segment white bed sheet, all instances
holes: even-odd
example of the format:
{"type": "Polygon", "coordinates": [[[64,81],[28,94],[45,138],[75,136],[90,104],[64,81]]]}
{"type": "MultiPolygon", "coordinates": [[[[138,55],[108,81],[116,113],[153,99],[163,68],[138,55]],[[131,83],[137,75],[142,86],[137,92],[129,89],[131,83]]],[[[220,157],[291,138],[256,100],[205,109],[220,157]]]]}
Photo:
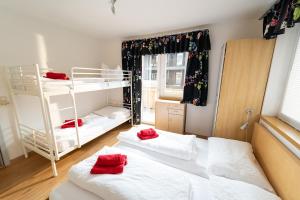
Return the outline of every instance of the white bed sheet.
{"type": "MultiPolygon", "coordinates": [[[[75,200],[103,200],[103,199],[96,195],[79,187],[75,185],[69,181],[66,181],[54,189],[50,194],[49,199],[52,200],[66,200],[70,199],[75,200]]],[[[202,178],[202,177],[187,173],[182,171],[182,173],[188,176],[191,182],[192,196],[191,200],[201,200],[199,199],[207,200],[209,199],[208,186],[208,179],[202,178]]]]}
{"type": "MultiPolygon", "coordinates": [[[[112,81],[108,81],[104,82],[104,81],[100,79],[96,79],[91,78],[87,79],[78,79],[74,80],[75,90],[75,92],[79,92],[90,91],[99,90],[109,88],[115,88],[129,86],[129,81],[125,81],[121,80],[117,81],[116,80],[112,81]]],[[[45,92],[62,93],[68,93],[72,85],[72,81],[70,80],[60,80],[44,78],[42,80],[43,89],[45,92]]]]}
{"type": "Polygon", "coordinates": [[[179,159],[159,153],[152,151],[126,143],[121,142],[115,147],[133,152],[139,155],[147,158],[170,166],[179,169],[183,170],[190,173],[198,175],[205,178],[208,178],[207,168],[208,162],[208,141],[204,139],[196,138],[195,146],[196,146],[197,155],[195,159],[196,160],[185,160],[179,159]]]}
{"type": "MultiPolygon", "coordinates": [[[[82,119],[85,121],[83,126],[79,127],[79,135],[81,143],[84,144],[89,141],[103,134],[108,130],[114,127],[115,127],[124,121],[126,119],[113,119],[106,117],[100,116],[92,113],[82,119]]],[[[62,129],[59,127],[55,128],[56,143],[58,148],[58,152],[62,152],[67,149],[77,144],[76,132],[76,128],[70,128],[62,129]]]]}

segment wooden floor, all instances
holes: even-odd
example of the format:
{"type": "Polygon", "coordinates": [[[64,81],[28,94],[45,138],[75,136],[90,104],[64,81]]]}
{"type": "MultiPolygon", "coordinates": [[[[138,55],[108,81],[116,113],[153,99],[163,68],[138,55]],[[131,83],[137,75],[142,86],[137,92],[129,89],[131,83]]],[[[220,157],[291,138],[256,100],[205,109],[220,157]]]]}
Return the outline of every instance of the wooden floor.
{"type": "Polygon", "coordinates": [[[88,157],[96,152],[106,145],[110,146],[116,143],[117,141],[116,137],[120,131],[130,129],[130,124],[125,124],[105,134],[85,145],[81,148],[67,155],[57,162],[58,176],[53,178],[50,161],[34,153],[30,153],[28,158],[26,159],[22,157],[12,162],[10,166],[4,169],[0,169],[0,200],[41,200],[48,199],[50,191],[56,186],[67,179],[67,173],[72,165],[88,157]]]}

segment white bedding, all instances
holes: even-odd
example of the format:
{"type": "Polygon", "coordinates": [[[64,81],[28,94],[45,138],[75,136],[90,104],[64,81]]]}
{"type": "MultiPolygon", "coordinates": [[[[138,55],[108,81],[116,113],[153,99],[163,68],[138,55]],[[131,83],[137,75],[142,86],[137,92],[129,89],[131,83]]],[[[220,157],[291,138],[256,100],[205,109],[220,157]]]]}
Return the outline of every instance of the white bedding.
{"type": "MultiPolygon", "coordinates": [[[[103,200],[102,198],[86,190],[81,188],[70,181],[66,181],[57,187],[52,191],[51,192],[49,198],[51,200],[103,200]]],[[[208,186],[208,180],[195,175],[189,174],[185,172],[181,172],[186,175],[189,179],[191,182],[191,200],[207,200],[209,199],[208,186]]]]}
{"type": "Polygon", "coordinates": [[[268,181],[254,155],[252,148],[250,143],[244,142],[239,141],[213,137],[208,139],[209,152],[208,157],[208,170],[209,174],[218,176],[222,176],[230,179],[242,181],[259,186],[260,187],[271,192],[275,192],[268,181]]]}
{"type": "Polygon", "coordinates": [[[131,151],[143,157],[162,163],[178,169],[180,169],[190,173],[198,175],[205,178],[208,178],[207,169],[208,145],[208,141],[204,139],[196,138],[195,144],[195,148],[198,155],[194,158],[196,159],[188,160],[184,160],[169,156],[162,154],[133,145],[121,142],[115,147],[126,150],[131,151]]]}
{"type": "Polygon", "coordinates": [[[105,200],[184,200],[190,200],[192,197],[192,184],[186,174],[179,170],[137,155],[129,151],[122,150],[114,147],[104,147],[103,149],[87,159],[73,166],[69,172],[69,180],[76,185],[97,195],[105,200]],[[125,167],[123,173],[118,175],[91,175],[90,171],[97,159],[98,155],[103,154],[111,154],[114,153],[121,153],[127,155],[128,163],[125,167]]]}
{"type": "MultiPolygon", "coordinates": [[[[192,196],[191,200],[280,200],[280,198],[272,193],[267,192],[255,186],[238,181],[217,177],[210,180],[204,179],[200,177],[187,175],[192,183],[192,196]]],[[[102,198],[77,186],[69,181],[63,183],[54,189],[50,194],[49,199],[52,200],[103,200],[102,198]]]]}
{"type": "Polygon", "coordinates": [[[180,159],[185,160],[190,160],[196,157],[195,150],[195,143],[196,135],[182,135],[164,131],[160,130],[155,130],[159,135],[159,137],[153,139],[147,140],[141,140],[137,137],[137,133],[143,128],[134,127],[127,131],[120,133],[117,138],[121,142],[130,144],[156,152],[180,159]]]}
{"type": "MultiPolygon", "coordinates": [[[[92,113],[84,117],[83,116],[84,125],[80,127],[79,128],[79,135],[81,143],[84,144],[89,141],[105,133],[109,130],[119,125],[123,122],[124,122],[124,119],[120,118],[116,119],[112,119],[107,117],[96,115],[92,113]]],[[[77,144],[76,132],[76,128],[71,128],[61,129],[60,127],[56,127],[55,129],[56,143],[58,148],[58,152],[62,152],[67,149],[77,144]]]]}
{"type": "MultiPolygon", "coordinates": [[[[82,78],[76,78],[74,81],[75,88],[76,92],[80,92],[98,90],[108,88],[113,88],[129,86],[129,81],[118,80],[110,81],[105,81],[105,83],[102,79],[90,78],[86,79],[82,78]]],[[[51,92],[68,93],[72,85],[72,81],[70,80],[61,80],[45,78],[42,78],[42,85],[45,92],[51,92]]]]}
{"type": "MultiPolygon", "coordinates": [[[[207,179],[179,170],[180,176],[185,176],[189,180],[190,184],[190,200],[281,200],[276,195],[260,188],[254,185],[246,183],[239,181],[232,180],[221,177],[213,176],[209,179],[207,179]]],[[[68,199],[77,200],[107,200],[85,189],[78,186],[70,181],[66,181],[68,182],[63,183],[50,192],[49,200],[64,200],[68,199]]],[[[141,184],[145,183],[146,179],[141,176],[140,178],[141,184]]],[[[168,200],[168,198],[165,198],[163,191],[160,196],[163,200],[168,200]]],[[[114,200],[113,196],[108,198],[111,200],[114,200]]],[[[148,198],[146,198],[142,197],[139,199],[144,200],[148,198]]],[[[174,178],[173,178],[168,181],[172,182],[174,178]]],[[[130,190],[126,191],[130,193],[130,190]]],[[[180,199],[183,200],[188,200],[186,199],[180,199]]]]}

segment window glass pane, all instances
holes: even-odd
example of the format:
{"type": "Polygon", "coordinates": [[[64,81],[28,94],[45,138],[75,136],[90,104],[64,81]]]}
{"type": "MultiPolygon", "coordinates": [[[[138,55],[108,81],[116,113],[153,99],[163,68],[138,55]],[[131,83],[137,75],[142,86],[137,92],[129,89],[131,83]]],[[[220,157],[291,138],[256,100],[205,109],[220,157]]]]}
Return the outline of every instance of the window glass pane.
{"type": "Polygon", "coordinates": [[[177,56],[177,66],[182,66],[184,63],[184,53],[178,53],[177,56]]]}
{"type": "Polygon", "coordinates": [[[177,61],[176,56],[178,55],[174,54],[167,54],[167,65],[168,67],[172,67],[176,66],[176,61],[177,63],[176,59],[177,61]]]}
{"type": "Polygon", "coordinates": [[[282,107],[281,113],[288,119],[287,121],[289,122],[293,125],[298,129],[300,129],[300,39],[298,42],[296,51],[292,67],[288,81],[286,90],[283,102],[282,107]]]}
{"type": "Polygon", "coordinates": [[[183,69],[181,70],[167,70],[166,84],[166,88],[173,89],[183,89],[184,74],[184,70],[183,69]]]}
{"type": "Polygon", "coordinates": [[[158,76],[159,71],[160,59],[159,55],[146,55],[142,57],[142,92],[141,119],[143,123],[145,123],[154,124],[155,120],[155,104],[156,100],[158,97],[158,89],[159,85],[157,79],[158,81],[159,75],[158,76]]]}

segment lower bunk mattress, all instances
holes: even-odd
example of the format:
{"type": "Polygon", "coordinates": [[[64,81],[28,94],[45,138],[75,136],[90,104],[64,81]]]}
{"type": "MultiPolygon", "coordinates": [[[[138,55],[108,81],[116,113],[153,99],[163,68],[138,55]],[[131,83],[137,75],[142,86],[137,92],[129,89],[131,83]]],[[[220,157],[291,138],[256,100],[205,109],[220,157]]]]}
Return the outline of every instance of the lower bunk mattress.
{"type": "MultiPolygon", "coordinates": [[[[107,106],[103,108],[82,118],[84,123],[79,129],[79,138],[82,145],[101,135],[123,123],[130,119],[130,111],[126,108],[107,106]]],[[[54,128],[55,133],[56,141],[57,148],[59,153],[64,151],[76,145],[77,145],[77,141],[76,130],[75,128],[67,128],[63,129],[59,127],[54,128]]]]}
{"type": "MultiPolygon", "coordinates": [[[[79,140],[80,138],[81,145],[86,143],[99,136],[105,133],[111,129],[121,124],[127,120],[127,118],[122,118],[114,119],[103,116],[100,116],[92,113],[83,118],[84,122],[83,126],[79,127],[79,140]]],[[[71,147],[77,144],[76,129],[74,128],[70,128],[62,129],[58,127],[56,129],[55,127],[56,145],[57,143],[58,152],[62,152],[71,147]]]]}

